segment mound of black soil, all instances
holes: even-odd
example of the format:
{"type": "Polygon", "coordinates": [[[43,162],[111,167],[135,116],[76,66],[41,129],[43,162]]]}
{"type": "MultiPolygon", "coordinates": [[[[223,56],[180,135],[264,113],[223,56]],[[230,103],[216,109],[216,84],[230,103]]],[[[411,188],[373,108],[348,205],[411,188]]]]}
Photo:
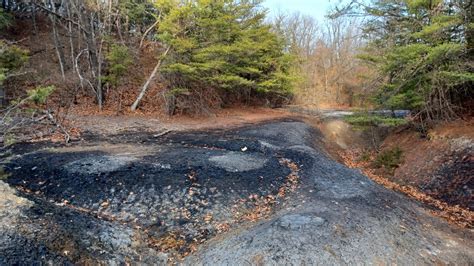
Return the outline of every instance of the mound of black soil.
{"type": "Polygon", "coordinates": [[[55,146],[51,144],[17,144],[4,159],[4,169],[9,176],[0,183],[0,237],[0,264],[52,263],[57,264],[119,264],[130,263],[165,264],[185,257],[184,264],[339,264],[373,262],[410,264],[445,263],[453,262],[469,264],[473,262],[472,233],[451,227],[408,199],[375,184],[359,172],[349,169],[329,158],[321,148],[320,134],[304,123],[297,121],[275,121],[226,131],[176,133],[163,136],[146,133],[133,133],[110,136],[87,136],[85,140],[68,147],[55,146]]]}
{"type": "MultiPolygon", "coordinates": [[[[36,149],[16,157],[4,166],[10,176],[6,182],[24,192],[24,196],[41,206],[46,205],[50,208],[75,213],[79,216],[90,215],[93,220],[71,218],[76,227],[73,232],[93,227],[94,219],[124,225],[139,230],[149,245],[160,251],[171,252],[177,251],[180,255],[189,253],[194,247],[220,232],[224,231],[250,217],[260,218],[271,213],[251,216],[256,209],[266,203],[271,207],[279,205],[284,199],[285,190],[290,189],[287,176],[292,172],[282,154],[254,137],[237,136],[230,132],[195,132],[158,138],[151,134],[122,134],[105,139],[90,135],[85,143],[78,143],[71,147],[36,149]]],[[[74,259],[87,260],[91,257],[78,255],[74,259]]],[[[130,233],[122,241],[128,242],[134,235],[130,233]]],[[[15,149],[26,151],[28,147],[19,147],[15,149]]],[[[62,218],[54,222],[62,225],[62,218]]],[[[82,238],[80,232],[77,237],[82,238]]]]}
{"type": "Polygon", "coordinates": [[[446,162],[423,184],[418,185],[422,191],[423,191],[434,197],[446,202],[452,206],[458,205],[474,212],[474,150],[470,149],[466,149],[454,153],[448,162],[446,162]]]}

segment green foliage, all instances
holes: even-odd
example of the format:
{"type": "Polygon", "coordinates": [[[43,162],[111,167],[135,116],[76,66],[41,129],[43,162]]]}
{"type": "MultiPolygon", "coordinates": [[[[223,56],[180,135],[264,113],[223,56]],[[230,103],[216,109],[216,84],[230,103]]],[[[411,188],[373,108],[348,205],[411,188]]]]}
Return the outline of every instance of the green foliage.
{"type": "Polygon", "coordinates": [[[7,78],[9,74],[16,70],[20,68],[27,62],[28,58],[28,51],[25,50],[15,45],[10,45],[0,40],[0,86],[3,81],[7,78]]]}
{"type": "Polygon", "coordinates": [[[10,45],[4,42],[0,41],[0,68],[3,69],[7,69],[8,71],[13,70],[15,70],[21,67],[27,60],[28,62],[28,51],[25,50],[15,45],[10,45]]]}
{"type": "Polygon", "coordinates": [[[15,70],[21,67],[28,59],[28,51],[25,50],[15,45],[9,45],[5,43],[0,41],[0,68],[10,70],[15,70]]]}
{"type": "MultiPolygon", "coordinates": [[[[3,143],[5,147],[10,146],[16,143],[17,141],[17,140],[14,134],[8,134],[4,135],[4,138],[3,143]]],[[[9,176],[5,176],[6,179],[9,176]]]]}
{"type": "MultiPolygon", "coordinates": [[[[2,166],[0,166],[0,180],[6,180],[11,174],[5,171],[4,167],[2,166]]],[[[12,144],[13,143],[5,143],[5,146],[8,146],[12,144]]]]}
{"type": "Polygon", "coordinates": [[[368,150],[364,150],[363,152],[358,159],[358,160],[363,162],[367,162],[371,160],[371,154],[368,150]]]}
{"type": "Polygon", "coordinates": [[[0,9],[0,29],[2,29],[9,26],[11,23],[11,16],[7,13],[1,8],[0,9]]]}
{"type": "Polygon", "coordinates": [[[381,126],[398,126],[403,125],[407,123],[406,119],[399,118],[387,117],[379,115],[375,115],[366,113],[359,113],[344,117],[344,120],[348,123],[359,128],[363,128],[381,126]]]}
{"type": "Polygon", "coordinates": [[[108,74],[104,78],[104,82],[108,83],[115,88],[119,83],[122,77],[126,72],[128,68],[133,62],[127,46],[121,45],[113,44],[106,55],[106,58],[109,65],[108,68],[108,74]]]}
{"type": "Polygon", "coordinates": [[[442,1],[443,0],[405,0],[405,4],[407,5],[409,11],[412,13],[416,14],[424,10],[428,10],[433,8],[439,5],[442,1]]]}
{"type": "Polygon", "coordinates": [[[34,89],[28,91],[28,98],[33,102],[36,104],[41,104],[45,103],[48,97],[54,92],[55,88],[54,86],[44,86],[46,87],[41,86],[34,89]]]}
{"type": "Polygon", "coordinates": [[[266,94],[270,93],[285,95],[291,94],[293,78],[290,73],[292,58],[283,52],[284,47],[275,34],[271,32],[270,27],[264,24],[265,13],[258,8],[259,1],[212,0],[182,1],[163,0],[157,2],[157,7],[167,14],[159,26],[158,38],[171,47],[171,54],[166,59],[162,72],[169,82],[169,87],[185,89],[188,93],[210,88],[218,92],[229,94],[246,94],[250,92],[266,94]]]}
{"type": "Polygon", "coordinates": [[[149,25],[154,20],[153,15],[153,6],[149,0],[120,0],[118,4],[119,4],[118,8],[120,13],[125,19],[124,23],[132,24],[135,26],[142,26],[149,25]]]}
{"type": "Polygon", "coordinates": [[[358,57],[377,66],[384,79],[375,96],[376,102],[386,108],[407,108],[425,118],[432,119],[446,118],[454,115],[453,106],[456,100],[463,97],[458,96],[467,91],[472,97],[473,74],[472,59],[467,48],[469,44],[468,28],[471,22],[466,10],[440,0],[375,0],[370,8],[366,12],[372,15],[373,19],[368,21],[365,30],[372,40],[365,54],[358,57]]]}
{"type": "Polygon", "coordinates": [[[185,88],[182,88],[178,87],[176,88],[170,89],[167,93],[168,96],[173,96],[189,94],[189,90],[185,88]]]}
{"type": "Polygon", "coordinates": [[[394,148],[386,150],[383,151],[378,154],[374,162],[374,166],[378,168],[382,167],[391,172],[392,172],[397,168],[398,168],[403,161],[403,152],[398,146],[394,148]]]}

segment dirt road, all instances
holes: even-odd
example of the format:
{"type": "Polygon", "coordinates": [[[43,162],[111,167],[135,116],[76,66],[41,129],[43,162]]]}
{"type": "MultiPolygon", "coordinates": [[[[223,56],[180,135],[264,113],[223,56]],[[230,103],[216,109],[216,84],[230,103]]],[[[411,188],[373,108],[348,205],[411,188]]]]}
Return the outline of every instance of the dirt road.
{"type": "Polygon", "coordinates": [[[458,228],[430,215],[426,208],[403,196],[379,186],[357,171],[349,169],[331,159],[324,150],[320,133],[305,123],[291,118],[233,129],[181,132],[162,135],[157,132],[125,132],[115,135],[90,134],[67,148],[57,144],[19,144],[3,155],[5,176],[0,183],[0,264],[43,262],[73,264],[138,262],[160,264],[171,262],[186,264],[236,265],[255,264],[374,264],[385,263],[408,264],[474,264],[474,235],[471,230],[458,228]]]}

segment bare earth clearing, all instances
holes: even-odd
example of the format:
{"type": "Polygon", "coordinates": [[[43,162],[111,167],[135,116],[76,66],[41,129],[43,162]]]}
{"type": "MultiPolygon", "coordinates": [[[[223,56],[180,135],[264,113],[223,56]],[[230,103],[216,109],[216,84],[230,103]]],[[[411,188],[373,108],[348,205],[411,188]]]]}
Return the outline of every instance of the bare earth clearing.
{"type": "Polygon", "coordinates": [[[29,264],[34,262],[80,264],[139,262],[161,264],[172,262],[187,264],[224,264],[235,265],[256,264],[359,264],[363,263],[430,264],[454,264],[468,265],[474,263],[474,234],[472,230],[458,228],[430,214],[428,209],[402,195],[379,186],[358,171],[343,166],[328,156],[323,144],[323,135],[308,124],[283,113],[276,112],[262,116],[245,114],[186,124],[158,120],[126,118],[124,130],[117,130],[121,118],[98,118],[80,126],[88,131],[69,146],[44,142],[16,145],[10,150],[3,151],[4,169],[9,174],[0,181],[0,264],[29,264]]]}

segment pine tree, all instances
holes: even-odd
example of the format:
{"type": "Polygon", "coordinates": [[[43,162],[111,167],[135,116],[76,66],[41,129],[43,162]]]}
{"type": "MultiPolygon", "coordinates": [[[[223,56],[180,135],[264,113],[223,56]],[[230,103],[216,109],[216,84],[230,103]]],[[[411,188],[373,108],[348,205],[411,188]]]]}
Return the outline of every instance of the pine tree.
{"type": "Polygon", "coordinates": [[[2,29],[10,25],[11,20],[11,16],[7,13],[1,8],[0,9],[0,29],[2,29]]]}
{"type": "Polygon", "coordinates": [[[285,97],[291,94],[292,88],[292,76],[290,75],[291,59],[289,55],[285,54],[283,44],[264,22],[265,12],[259,9],[259,1],[211,0],[181,1],[166,1],[159,7],[163,10],[169,7],[168,13],[159,27],[159,39],[172,49],[170,54],[165,60],[165,65],[162,70],[170,89],[170,93],[176,96],[185,95],[192,98],[211,91],[218,94],[221,102],[226,105],[232,97],[240,97],[246,95],[263,96],[276,95],[285,97]]]}
{"type": "Polygon", "coordinates": [[[455,117],[460,110],[458,107],[468,98],[473,96],[473,87],[474,78],[472,60],[468,47],[469,33],[472,29],[472,25],[466,17],[465,7],[462,1],[422,0],[375,0],[371,6],[360,5],[367,14],[372,18],[366,25],[365,31],[371,42],[365,54],[360,57],[375,64],[384,78],[377,92],[376,99],[381,105],[391,109],[400,108],[406,108],[414,111],[420,119],[446,119],[455,117]]]}
{"type": "MultiPolygon", "coordinates": [[[[5,41],[0,39],[0,85],[2,85],[3,81],[9,77],[12,73],[20,68],[24,65],[28,59],[28,52],[15,45],[10,44],[5,41]]],[[[10,25],[11,19],[10,15],[6,13],[0,7],[0,30],[10,25]]]]}
{"type": "Polygon", "coordinates": [[[128,68],[132,63],[132,58],[129,51],[128,47],[124,45],[112,44],[109,50],[106,55],[106,57],[108,64],[108,74],[104,76],[103,81],[110,86],[117,87],[124,74],[125,74],[128,68]]]}

